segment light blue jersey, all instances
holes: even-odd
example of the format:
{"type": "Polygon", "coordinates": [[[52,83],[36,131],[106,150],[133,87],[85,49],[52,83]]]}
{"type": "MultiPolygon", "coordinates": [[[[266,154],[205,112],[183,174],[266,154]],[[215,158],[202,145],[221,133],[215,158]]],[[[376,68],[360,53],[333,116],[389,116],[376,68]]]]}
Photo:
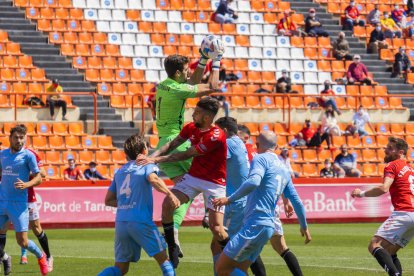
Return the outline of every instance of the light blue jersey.
{"type": "Polygon", "coordinates": [[[149,175],[153,173],[159,174],[159,169],[155,164],[151,164],[144,166],[139,166],[135,164],[135,161],[130,161],[117,171],[111,185],[110,184],[109,191],[117,194],[117,210],[116,221],[145,222],[153,222],[153,205],[152,186],[147,180],[149,175]]]}
{"type": "MultiPolygon", "coordinates": [[[[227,146],[227,152],[226,175],[226,195],[227,197],[233,194],[247,178],[249,173],[250,165],[248,158],[247,150],[242,140],[236,135],[231,137],[226,140],[227,146]]],[[[243,198],[242,200],[247,198],[243,198]]]]}
{"type": "Polygon", "coordinates": [[[24,148],[18,152],[12,153],[10,148],[0,151],[0,168],[2,173],[0,189],[0,201],[5,201],[26,202],[27,204],[28,193],[27,189],[20,190],[15,188],[15,184],[19,179],[24,182],[28,182],[31,174],[36,174],[40,172],[39,168],[37,164],[36,158],[34,154],[28,150],[24,148]]]}

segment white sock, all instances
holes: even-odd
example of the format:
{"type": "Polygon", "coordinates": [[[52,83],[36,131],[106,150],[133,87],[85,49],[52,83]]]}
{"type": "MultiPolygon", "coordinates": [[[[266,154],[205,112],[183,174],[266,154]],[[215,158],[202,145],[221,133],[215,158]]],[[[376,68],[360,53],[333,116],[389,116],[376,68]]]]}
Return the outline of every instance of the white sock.
{"type": "Polygon", "coordinates": [[[174,240],[177,245],[181,245],[179,244],[178,233],[178,229],[174,228],[174,240]]]}
{"type": "Polygon", "coordinates": [[[4,253],[4,255],[2,259],[3,260],[7,260],[9,256],[8,257],[7,253],[4,253]]]}

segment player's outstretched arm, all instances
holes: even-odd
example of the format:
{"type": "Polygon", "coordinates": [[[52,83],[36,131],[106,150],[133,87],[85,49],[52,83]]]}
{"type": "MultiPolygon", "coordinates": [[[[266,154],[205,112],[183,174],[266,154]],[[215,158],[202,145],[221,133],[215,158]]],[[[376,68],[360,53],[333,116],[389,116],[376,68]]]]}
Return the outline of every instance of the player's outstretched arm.
{"type": "Polygon", "coordinates": [[[154,159],[154,163],[164,163],[175,162],[189,159],[190,158],[200,155],[201,155],[194,146],[183,152],[178,152],[163,156],[161,156],[153,158],[154,159]]]}
{"type": "Polygon", "coordinates": [[[108,206],[113,207],[117,207],[117,200],[116,193],[113,192],[108,190],[105,198],[105,205],[108,206]]]}
{"type": "Polygon", "coordinates": [[[356,198],[367,197],[377,197],[382,195],[388,192],[394,180],[394,179],[389,177],[385,177],[383,184],[379,185],[368,190],[364,191],[358,188],[352,191],[352,197],[358,197],[356,198]]]}
{"type": "Polygon", "coordinates": [[[154,152],[149,156],[154,157],[156,157],[164,155],[175,149],[187,140],[183,138],[179,135],[174,139],[163,146],[159,149],[154,152]]]}
{"type": "Polygon", "coordinates": [[[148,177],[147,179],[154,189],[161,193],[165,194],[168,197],[170,197],[174,205],[173,208],[177,208],[180,206],[180,202],[178,198],[170,191],[163,180],[159,178],[157,174],[155,173],[151,173],[148,177]]]}
{"type": "Polygon", "coordinates": [[[200,49],[199,51],[201,56],[198,64],[196,69],[191,76],[188,82],[188,84],[195,85],[199,84],[201,81],[204,75],[205,68],[208,62],[209,58],[202,53],[200,49]]]}

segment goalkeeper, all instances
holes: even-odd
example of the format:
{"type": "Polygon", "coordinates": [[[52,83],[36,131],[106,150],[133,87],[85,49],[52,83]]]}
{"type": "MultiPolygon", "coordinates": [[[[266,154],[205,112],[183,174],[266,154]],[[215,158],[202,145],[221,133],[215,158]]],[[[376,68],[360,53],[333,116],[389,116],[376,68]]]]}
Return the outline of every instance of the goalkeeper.
{"type": "MultiPolygon", "coordinates": [[[[207,53],[200,49],[201,56],[197,68],[189,79],[189,60],[186,56],[176,55],[169,56],[164,60],[164,65],[168,78],[158,84],[156,91],[156,124],[158,131],[159,138],[158,149],[169,142],[175,139],[183,127],[184,121],[184,115],[186,99],[201,97],[218,91],[220,61],[224,50],[223,44],[219,43],[214,45],[214,51],[207,53]],[[213,59],[212,73],[207,84],[199,84],[203,76],[205,67],[210,57],[214,58],[213,59]]],[[[189,169],[191,165],[191,159],[172,163],[164,163],[159,165],[163,172],[176,184],[189,169]]],[[[180,257],[184,257],[183,256],[178,239],[178,230],[192,201],[187,202],[174,211],[174,225],[175,241],[180,250],[180,257]]],[[[192,145],[187,141],[172,152],[184,152],[192,145]]]]}

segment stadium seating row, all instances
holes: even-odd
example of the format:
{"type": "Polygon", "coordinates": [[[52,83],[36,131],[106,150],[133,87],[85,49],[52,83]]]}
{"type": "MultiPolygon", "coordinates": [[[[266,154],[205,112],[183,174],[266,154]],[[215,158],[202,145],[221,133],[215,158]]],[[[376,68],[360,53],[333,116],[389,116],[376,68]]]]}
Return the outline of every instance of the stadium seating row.
{"type": "MultiPolygon", "coordinates": [[[[29,107],[29,104],[28,104],[24,101],[32,95],[28,93],[30,92],[25,92],[29,94],[27,95],[19,95],[13,96],[15,95],[0,94],[0,107],[3,108],[9,108],[14,107],[16,102],[18,108],[25,107],[29,107]]],[[[72,103],[71,97],[66,95],[62,95],[62,98],[66,101],[67,105],[67,108],[75,108],[75,107],[72,103]]],[[[43,96],[39,97],[39,95],[34,95],[33,93],[33,96],[40,98],[42,102],[46,103],[47,99],[47,95],[41,95],[43,96]]],[[[32,108],[44,108],[41,106],[35,105],[37,106],[32,106],[32,108]]],[[[23,90],[19,91],[16,92],[23,92],[23,90]]],[[[24,89],[24,87],[21,88],[24,89]]]]}
{"type": "Polygon", "coordinates": [[[67,159],[74,159],[77,164],[88,164],[91,162],[95,162],[100,165],[104,164],[106,165],[119,164],[123,164],[127,161],[124,152],[121,150],[112,150],[114,151],[103,150],[95,151],[81,150],[79,151],[39,151],[39,154],[45,164],[54,165],[60,165],[67,164],[67,159]]]}
{"type": "Polygon", "coordinates": [[[47,82],[45,71],[44,69],[36,68],[31,69],[29,68],[21,68],[17,69],[9,68],[3,68],[1,69],[0,70],[0,78],[2,81],[13,82],[33,82],[31,81],[38,82],[47,82]]]}
{"type": "Polygon", "coordinates": [[[2,93],[19,92],[28,93],[30,90],[30,93],[44,93],[50,85],[50,83],[42,83],[34,82],[30,83],[22,82],[1,82],[0,85],[0,92],[2,93]]]}
{"type": "MultiPolygon", "coordinates": [[[[83,130],[83,122],[71,122],[67,123],[57,122],[21,122],[26,126],[28,130],[27,135],[30,136],[44,135],[49,136],[55,135],[62,136],[74,135],[77,136],[84,136],[86,135],[83,130]]],[[[0,135],[9,135],[12,128],[18,124],[15,122],[7,122],[3,123],[1,128],[0,126],[0,135]]],[[[99,139],[111,139],[102,137],[104,136],[99,136],[99,139]]]]}
{"type": "MultiPolygon", "coordinates": [[[[319,177],[320,171],[324,166],[323,164],[292,164],[292,169],[296,172],[298,172],[300,177],[319,177]]],[[[385,166],[385,164],[365,163],[358,163],[357,168],[362,172],[362,176],[368,177],[379,176],[383,175],[383,170],[385,166]]]]}
{"type": "MultiPolygon", "coordinates": [[[[64,171],[67,167],[67,165],[60,165],[62,166],[54,165],[45,165],[44,167],[46,174],[46,178],[52,180],[59,180],[64,179],[64,171]]],[[[117,164],[113,165],[97,165],[96,168],[99,173],[103,176],[108,179],[112,179],[117,171],[122,165],[123,164],[117,164]]],[[[77,166],[83,173],[88,167],[87,165],[86,165],[81,165],[77,166]]]]}

